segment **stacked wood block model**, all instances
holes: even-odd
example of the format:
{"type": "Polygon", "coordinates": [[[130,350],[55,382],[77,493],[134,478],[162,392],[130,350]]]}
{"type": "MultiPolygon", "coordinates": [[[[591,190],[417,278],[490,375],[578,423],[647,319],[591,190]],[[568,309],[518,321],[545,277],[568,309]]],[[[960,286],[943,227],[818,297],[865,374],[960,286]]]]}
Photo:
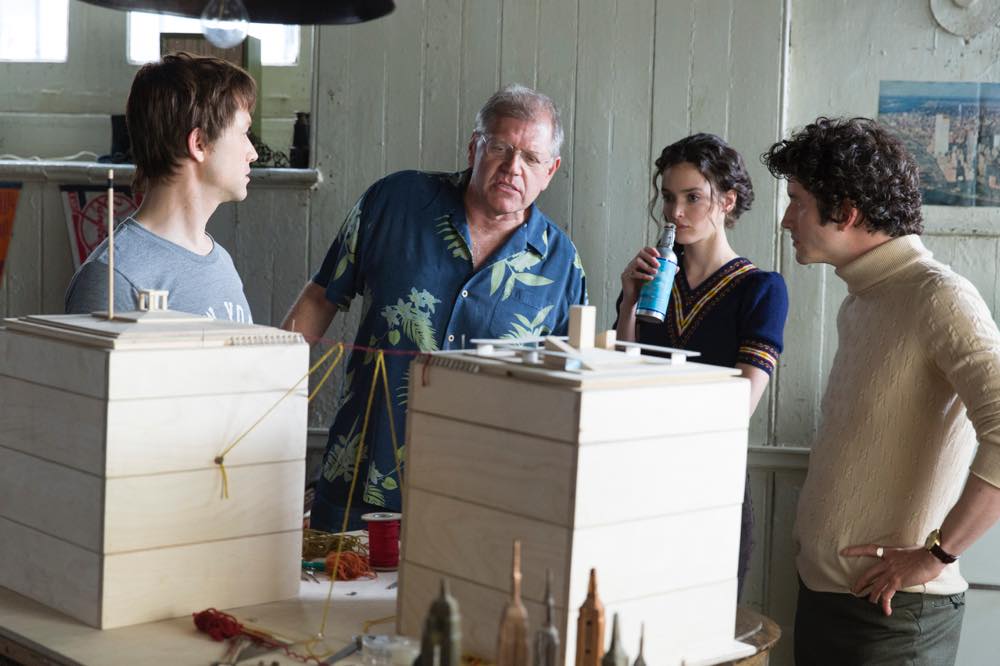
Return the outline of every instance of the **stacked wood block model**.
{"type": "Polygon", "coordinates": [[[753,649],[734,640],[737,565],[749,412],[749,385],[735,370],[689,362],[687,352],[663,349],[664,357],[637,354],[644,345],[616,342],[612,331],[594,337],[592,308],[581,307],[573,311],[569,339],[475,340],[476,351],[436,353],[425,371],[419,364],[411,369],[407,423],[407,457],[397,630],[408,635],[419,635],[424,615],[445,578],[462,610],[463,651],[490,659],[496,656],[498,622],[509,594],[511,542],[521,541],[522,596],[533,634],[545,621],[545,571],[551,568],[556,626],[562,637],[560,663],[576,664],[576,611],[586,600],[590,569],[597,568],[606,612],[619,614],[621,639],[634,655],[645,622],[644,660],[666,666],[710,664],[751,654],[753,649]]]}
{"type": "Polygon", "coordinates": [[[174,617],[211,607],[225,608],[289,598],[298,594],[307,404],[305,383],[289,392],[308,370],[308,347],[299,336],[274,329],[153,310],[119,315],[111,320],[90,315],[34,316],[6,320],[0,335],[0,557],[0,584],[98,628],[108,628],[174,617]],[[224,459],[229,499],[223,498],[223,473],[215,458],[276,403],[274,409],[224,459]]]}

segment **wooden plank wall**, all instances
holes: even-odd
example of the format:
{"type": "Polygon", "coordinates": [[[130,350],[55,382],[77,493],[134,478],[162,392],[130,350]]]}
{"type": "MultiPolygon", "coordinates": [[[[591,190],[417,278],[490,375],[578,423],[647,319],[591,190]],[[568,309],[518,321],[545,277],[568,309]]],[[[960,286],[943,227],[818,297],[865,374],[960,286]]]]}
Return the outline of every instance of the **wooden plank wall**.
{"type": "MultiPolygon", "coordinates": [[[[313,195],[309,231],[309,270],[316,270],[346,211],[375,179],[397,169],[457,170],[467,165],[467,145],[479,105],[503,83],[518,82],[545,90],[561,107],[566,134],[562,167],[539,200],[541,207],[573,236],[586,266],[591,302],[598,307],[598,326],[611,325],[621,269],[640,247],[656,238],[648,213],[650,165],[663,146],[696,130],[722,134],[745,155],[758,190],[756,204],[733,232],[734,245],[762,267],[773,271],[777,265],[776,185],[755,157],[780,134],[785,0],[698,2],[694,0],[416,0],[402,4],[386,19],[357,26],[320,28],[317,39],[316,157],[325,180],[313,195]]],[[[762,444],[771,442],[771,404],[753,421],[751,441],[762,444]]],[[[333,339],[348,339],[356,321],[350,316],[335,322],[328,335],[333,339]]],[[[328,392],[319,411],[333,410],[334,393],[328,392]]]]}

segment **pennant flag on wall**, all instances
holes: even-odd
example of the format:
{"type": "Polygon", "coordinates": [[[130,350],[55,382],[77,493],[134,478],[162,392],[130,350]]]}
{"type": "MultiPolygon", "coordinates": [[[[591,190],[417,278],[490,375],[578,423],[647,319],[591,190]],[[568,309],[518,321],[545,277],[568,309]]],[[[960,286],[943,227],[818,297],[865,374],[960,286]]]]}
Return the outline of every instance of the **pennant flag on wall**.
{"type": "MultiPolygon", "coordinates": [[[[77,270],[90,254],[107,236],[107,214],[108,206],[106,187],[64,185],[60,187],[63,196],[65,213],[74,265],[77,270]]],[[[113,218],[117,222],[133,214],[137,209],[142,200],[141,194],[133,197],[129,187],[115,187],[113,218]]]]}
{"type": "Polygon", "coordinates": [[[0,280],[2,280],[5,262],[13,233],[13,227],[17,204],[21,188],[21,183],[9,182],[0,182],[0,280]]]}

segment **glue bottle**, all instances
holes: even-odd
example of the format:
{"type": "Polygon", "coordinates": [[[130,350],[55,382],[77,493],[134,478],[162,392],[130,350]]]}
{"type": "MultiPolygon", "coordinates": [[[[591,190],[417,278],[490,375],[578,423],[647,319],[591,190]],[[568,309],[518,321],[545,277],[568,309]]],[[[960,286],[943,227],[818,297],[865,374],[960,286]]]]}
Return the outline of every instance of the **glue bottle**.
{"type": "Polygon", "coordinates": [[[659,270],[654,279],[643,286],[640,292],[636,313],[638,320],[655,323],[664,321],[671,292],[677,268],[677,257],[673,249],[676,232],[675,225],[667,223],[657,243],[659,270]]]}

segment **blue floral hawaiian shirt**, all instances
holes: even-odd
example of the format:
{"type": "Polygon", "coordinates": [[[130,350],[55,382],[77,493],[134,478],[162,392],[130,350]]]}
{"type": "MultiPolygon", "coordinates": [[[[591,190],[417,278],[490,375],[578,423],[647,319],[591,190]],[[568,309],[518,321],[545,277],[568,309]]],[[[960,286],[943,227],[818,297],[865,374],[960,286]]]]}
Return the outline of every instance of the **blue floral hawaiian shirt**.
{"type": "MultiPolygon", "coordinates": [[[[327,299],[345,311],[355,296],[362,295],[362,316],[355,344],[395,351],[426,352],[460,348],[473,338],[521,337],[567,333],[570,305],[587,303],[585,275],[573,241],[533,205],[526,221],[477,271],[473,269],[463,197],[469,172],[447,174],[406,171],[387,176],[370,187],[351,210],[313,282],[326,288],[327,299]]],[[[331,427],[317,493],[317,504],[346,505],[375,365],[374,354],[358,351],[351,355],[337,413],[331,427]]],[[[376,388],[364,450],[363,479],[358,479],[355,500],[399,511],[401,498],[382,386],[376,388]]],[[[403,448],[410,355],[385,354],[397,444],[403,448]]]]}

